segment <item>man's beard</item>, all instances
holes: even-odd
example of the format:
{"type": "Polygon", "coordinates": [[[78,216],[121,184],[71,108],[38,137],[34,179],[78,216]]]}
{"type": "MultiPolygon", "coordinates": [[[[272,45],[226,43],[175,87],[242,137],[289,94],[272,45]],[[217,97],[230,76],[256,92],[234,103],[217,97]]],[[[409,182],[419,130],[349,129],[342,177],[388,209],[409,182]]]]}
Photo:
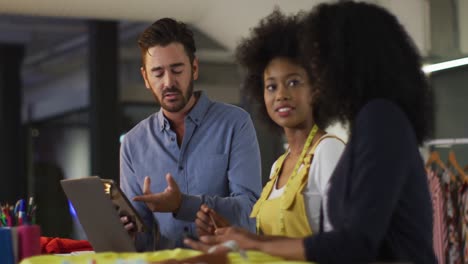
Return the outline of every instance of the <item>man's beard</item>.
{"type": "Polygon", "coordinates": [[[159,103],[164,110],[168,112],[175,113],[181,111],[187,104],[193,95],[194,85],[194,81],[192,78],[185,94],[183,94],[182,93],[181,90],[174,86],[167,89],[163,91],[161,100],[158,99],[158,98],[152,89],[151,90],[152,93],[157,102],[159,103]],[[182,94],[182,96],[182,98],[177,100],[177,102],[165,103],[164,100],[164,96],[167,92],[182,94]]]}

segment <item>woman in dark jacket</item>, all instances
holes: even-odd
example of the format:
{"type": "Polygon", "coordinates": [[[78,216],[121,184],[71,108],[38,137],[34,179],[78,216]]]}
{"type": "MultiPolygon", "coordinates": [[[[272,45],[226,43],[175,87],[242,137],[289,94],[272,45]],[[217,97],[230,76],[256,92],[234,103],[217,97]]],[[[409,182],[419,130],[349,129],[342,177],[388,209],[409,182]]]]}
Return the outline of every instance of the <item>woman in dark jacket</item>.
{"type": "MultiPolygon", "coordinates": [[[[432,209],[426,174],[418,148],[433,130],[433,96],[421,67],[420,57],[411,39],[394,16],[384,9],[371,4],[350,2],[340,2],[335,4],[320,4],[304,19],[303,46],[304,59],[311,65],[310,78],[314,87],[318,88],[320,95],[315,103],[327,117],[347,123],[350,129],[350,138],[342,156],[332,176],[329,191],[328,214],[333,230],[318,233],[303,239],[294,239],[253,235],[236,228],[217,229],[217,236],[202,237],[201,241],[211,244],[234,239],[241,248],[259,250],[282,257],[325,263],[362,263],[378,261],[424,263],[436,263],[432,245],[432,209]]],[[[190,245],[200,249],[206,246],[188,241],[190,245]]]]}

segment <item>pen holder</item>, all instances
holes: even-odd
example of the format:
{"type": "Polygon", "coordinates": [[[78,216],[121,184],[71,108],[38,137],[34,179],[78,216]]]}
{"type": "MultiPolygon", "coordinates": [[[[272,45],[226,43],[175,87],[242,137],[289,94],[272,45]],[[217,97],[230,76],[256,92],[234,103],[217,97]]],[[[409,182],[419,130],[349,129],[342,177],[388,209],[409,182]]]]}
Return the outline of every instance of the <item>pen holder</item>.
{"type": "Polygon", "coordinates": [[[12,232],[12,228],[6,227],[0,227],[0,263],[5,264],[14,264],[16,263],[14,250],[13,246],[14,244],[14,240],[12,232]]]}
{"type": "Polygon", "coordinates": [[[17,227],[18,242],[18,246],[19,260],[32,256],[41,254],[40,247],[40,227],[37,225],[23,225],[17,227]]]}

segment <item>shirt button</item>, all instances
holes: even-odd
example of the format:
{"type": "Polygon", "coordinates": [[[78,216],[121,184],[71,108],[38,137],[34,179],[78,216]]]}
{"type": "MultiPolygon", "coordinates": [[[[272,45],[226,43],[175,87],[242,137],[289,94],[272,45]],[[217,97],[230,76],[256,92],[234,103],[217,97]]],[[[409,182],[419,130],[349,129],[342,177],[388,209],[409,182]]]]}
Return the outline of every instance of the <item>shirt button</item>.
{"type": "Polygon", "coordinates": [[[179,170],[183,170],[185,168],[183,166],[179,166],[179,170]]]}
{"type": "Polygon", "coordinates": [[[173,137],[170,138],[171,141],[175,141],[175,138],[173,137]]]}

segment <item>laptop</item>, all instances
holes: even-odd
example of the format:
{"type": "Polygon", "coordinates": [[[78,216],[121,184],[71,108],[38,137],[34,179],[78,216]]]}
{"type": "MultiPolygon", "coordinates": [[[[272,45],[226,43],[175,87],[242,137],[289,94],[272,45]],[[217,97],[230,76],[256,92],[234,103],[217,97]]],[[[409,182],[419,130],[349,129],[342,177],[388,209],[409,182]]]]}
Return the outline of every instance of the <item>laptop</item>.
{"type": "Polygon", "coordinates": [[[117,252],[136,252],[134,242],[123,226],[117,211],[109,196],[105,193],[103,181],[96,176],[82,178],[61,180],[62,187],[66,195],[73,205],[79,220],[95,252],[106,252],[110,251],[117,252]]]}

